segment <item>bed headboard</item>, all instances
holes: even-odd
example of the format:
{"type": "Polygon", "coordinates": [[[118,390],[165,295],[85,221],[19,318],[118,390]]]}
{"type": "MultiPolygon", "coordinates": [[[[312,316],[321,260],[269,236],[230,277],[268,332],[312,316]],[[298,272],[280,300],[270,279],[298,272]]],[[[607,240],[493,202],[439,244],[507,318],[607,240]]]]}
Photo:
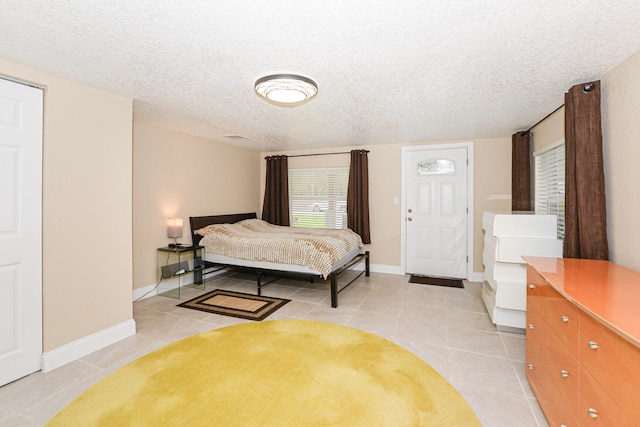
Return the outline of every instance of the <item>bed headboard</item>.
{"type": "Polygon", "coordinates": [[[203,236],[196,234],[196,230],[213,224],[234,223],[247,219],[252,219],[257,218],[256,212],[251,213],[229,214],[225,215],[203,216],[189,217],[193,245],[198,245],[203,236]]]}

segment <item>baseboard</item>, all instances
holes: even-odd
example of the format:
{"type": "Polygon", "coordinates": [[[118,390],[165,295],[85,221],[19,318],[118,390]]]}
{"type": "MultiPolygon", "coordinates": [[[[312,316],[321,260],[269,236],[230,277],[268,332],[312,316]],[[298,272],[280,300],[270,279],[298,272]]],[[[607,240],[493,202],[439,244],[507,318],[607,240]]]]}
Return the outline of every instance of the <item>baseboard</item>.
{"type": "Polygon", "coordinates": [[[484,280],[484,273],[482,272],[474,272],[466,279],[469,281],[474,282],[478,282],[482,283],[484,280]]]}
{"type": "Polygon", "coordinates": [[[156,290],[157,284],[153,284],[149,285],[142,288],[137,288],[133,290],[133,301],[135,301],[148,298],[156,295],[157,294],[156,290]]]}
{"type": "Polygon", "coordinates": [[[70,343],[62,346],[54,350],[42,354],[42,372],[48,372],[103,348],[131,336],[136,335],[136,327],[135,320],[131,319],[70,343]]]}
{"type": "Polygon", "coordinates": [[[404,273],[401,267],[399,266],[388,265],[378,264],[371,264],[370,267],[370,271],[376,273],[390,274],[397,275],[403,275],[404,273]]]}

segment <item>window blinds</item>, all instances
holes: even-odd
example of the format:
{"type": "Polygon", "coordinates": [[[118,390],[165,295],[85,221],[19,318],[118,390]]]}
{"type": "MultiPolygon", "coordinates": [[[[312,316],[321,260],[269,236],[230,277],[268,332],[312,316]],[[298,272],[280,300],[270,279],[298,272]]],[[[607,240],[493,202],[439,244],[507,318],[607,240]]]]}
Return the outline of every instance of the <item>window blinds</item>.
{"type": "Polygon", "coordinates": [[[289,185],[289,198],[291,221],[291,225],[295,227],[328,228],[347,228],[346,204],[349,167],[341,168],[319,168],[289,169],[288,175],[289,185]]]}
{"type": "Polygon", "coordinates": [[[535,158],[535,210],[536,214],[555,214],[558,218],[558,239],[564,239],[565,197],[565,145],[562,140],[562,143],[553,146],[540,153],[534,154],[535,158]]]}

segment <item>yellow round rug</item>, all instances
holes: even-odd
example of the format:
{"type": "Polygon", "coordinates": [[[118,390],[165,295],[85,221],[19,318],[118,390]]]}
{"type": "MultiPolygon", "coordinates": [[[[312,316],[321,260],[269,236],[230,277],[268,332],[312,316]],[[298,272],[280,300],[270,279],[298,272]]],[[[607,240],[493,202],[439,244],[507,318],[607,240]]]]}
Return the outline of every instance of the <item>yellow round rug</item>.
{"type": "Polygon", "coordinates": [[[51,420],[47,426],[222,426],[226,427],[271,426],[284,427],[297,426],[480,426],[479,422],[463,398],[441,375],[412,353],[382,338],[360,330],[323,322],[294,320],[278,320],[242,324],[214,330],[187,338],[150,353],[109,375],[86,391],[51,420]]]}

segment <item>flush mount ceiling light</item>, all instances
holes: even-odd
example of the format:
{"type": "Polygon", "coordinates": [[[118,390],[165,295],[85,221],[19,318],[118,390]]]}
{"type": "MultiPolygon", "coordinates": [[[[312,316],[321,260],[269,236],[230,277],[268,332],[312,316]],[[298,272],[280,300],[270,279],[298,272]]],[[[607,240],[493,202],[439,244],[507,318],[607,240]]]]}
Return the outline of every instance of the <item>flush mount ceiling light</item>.
{"type": "Polygon", "coordinates": [[[272,103],[279,105],[295,105],[300,104],[314,97],[318,91],[318,87],[315,81],[304,76],[289,74],[276,74],[263,77],[257,80],[254,87],[257,94],[272,103]]]}

